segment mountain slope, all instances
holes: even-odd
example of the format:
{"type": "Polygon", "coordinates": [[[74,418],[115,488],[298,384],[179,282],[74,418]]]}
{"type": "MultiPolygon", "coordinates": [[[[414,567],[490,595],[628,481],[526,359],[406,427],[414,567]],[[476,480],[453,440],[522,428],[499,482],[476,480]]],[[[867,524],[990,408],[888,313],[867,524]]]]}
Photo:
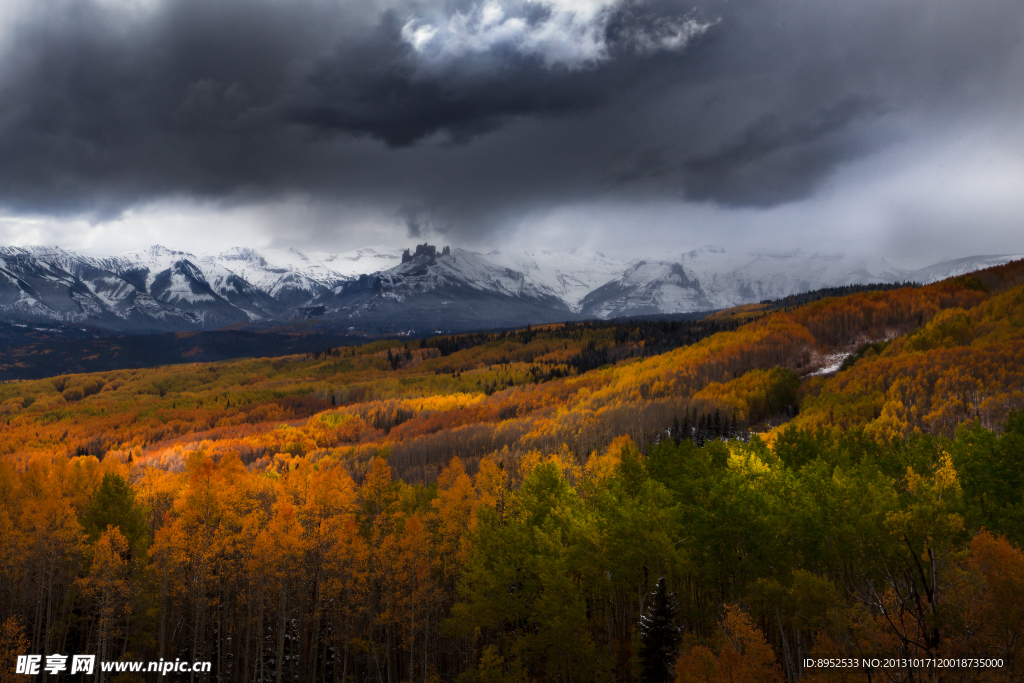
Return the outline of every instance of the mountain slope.
{"type": "Polygon", "coordinates": [[[529,282],[521,272],[493,264],[477,253],[455,248],[449,255],[417,254],[410,260],[386,271],[362,276],[315,297],[307,308],[307,315],[350,322],[350,327],[388,333],[411,331],[451,331],[567,320],[573,313],[562,300],[529,282]]]}
{"type": "Polygon", "coordinates": [[[621,276],[626,269],[630,267],[630,262],[609,257],[601,253],[578,249],[564,250],[542,250],[526,251],[496,250],[488,252],[485,257],[490,261],[522,273],[526,281],[539,291],[562,300],[573,312],[580,312],[584,298],[596,289],[621,276]]]}
{"type": "Polygon", "coordinates": [[[757,254],[739,254],[727,252],[723,247],[710,246],[682,254],[680,264],[700,281],[717,309],[769,299],[776,299],[800,292],[859,283],[912,281],[916,279],[914,271],[900,267],[884,259],[855,258],[840,254],[807,253],[800,250],[779,253],[757,254]]]}
{"type": "Polygon", "coordinates": [[[678,263],[659,261],[640,261],[626,270],[620,278],[607,283],[588,294],[581,302],[581,313],[586,317],[609,318],[633,315],[642,315],[710,310],[717,307],[703,289],[701,283],[678,263]]]}

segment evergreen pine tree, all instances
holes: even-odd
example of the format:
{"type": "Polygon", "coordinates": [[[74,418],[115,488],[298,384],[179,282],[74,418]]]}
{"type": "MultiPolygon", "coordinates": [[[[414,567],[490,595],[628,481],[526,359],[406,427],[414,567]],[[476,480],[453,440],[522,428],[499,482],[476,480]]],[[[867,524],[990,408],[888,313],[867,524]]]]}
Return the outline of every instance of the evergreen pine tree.
{"type": "Polygon", "coordinates": [[[83,529],[94,543],[109,525],[117,526],[132,552],[137,556],[146,550],[151,540],[151,531],[147,522],[145,509],[135,501],[135,493],[128,481],[118,474],[108,472],[103,478],[100,485],[88,502],[80,520],[83,529]]]}
{"type": "Polygon", "coordinates": [[[640,621],[641,649],[640,654],[641,664],[640,683],[666,683],[674,679],[673,668],[678,654],[677,650],[681,637],[679,630],[674,624],[677,608],[675,596],[668,591],[665,578],[661,577],[658,582],[651,600],[640,621]]]}

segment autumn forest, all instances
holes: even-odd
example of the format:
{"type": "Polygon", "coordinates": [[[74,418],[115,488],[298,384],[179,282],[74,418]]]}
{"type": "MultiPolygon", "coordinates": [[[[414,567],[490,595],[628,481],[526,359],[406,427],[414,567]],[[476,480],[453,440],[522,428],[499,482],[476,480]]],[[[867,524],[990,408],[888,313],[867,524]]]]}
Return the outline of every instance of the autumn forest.
{"type": "MultiPolygon", "coordinates": [[[[556,682],[1023,681],[1024,666],[1024,261],[931,284],[861,292],[784,305],[747,305],[695,321],[567,324],[427,339],[381,340],[293,355],[59,376],[0,384],[0,680],[33,680],[11,673],[17,654],[94,653],[101,660],[209,660],[212,672],[191,679],[242,683],[345,682],[556,682]],[[864,658],[998,660],[995,667],[860,666],[864,658]],[[807,661],[855,659],[859,666],[823,669],[807,661]]],[[[121,674],[115,680],[158,680],[143,674],[121,674]]]]}

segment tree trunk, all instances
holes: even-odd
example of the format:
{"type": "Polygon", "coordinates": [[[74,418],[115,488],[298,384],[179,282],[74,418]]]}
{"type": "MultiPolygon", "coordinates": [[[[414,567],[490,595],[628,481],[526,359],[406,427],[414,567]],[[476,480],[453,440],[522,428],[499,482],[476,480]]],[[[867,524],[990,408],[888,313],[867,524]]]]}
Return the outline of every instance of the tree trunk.
{"type": "Polygon", "coordinates": [[[415,637],[416,633],[415,628],[415,597],[413,596],[410,600],[410,628],[409,651],[409,668],[408,675],[409,681],[414,681],[414,651],[415,637]]]}
{"type": "Polygon", "coordinates": [[[265,679],[265,643],[264,620],[264,596],[261,595],[257,623],[258,627],[257,632],[257,652],[258,660],[256,669],[258,677],[258,683],[264,683],[265,679]]]}
{"type": "Polygon", "coordinates": [[[166,641],[167,621],[167,616],[168,578],[166,569],[163,574],[161,589],[160,616],[158,643],[160,659],[165,659],[167,655],[166,641]]]}
{"type": "Polygon", "coordinates": [[[314,610],[312,623],[309,636],[310,643],[309,652],[310,661],[307,670],[309,674],[309,680],[323,680],[316,676],[317,665],[319,652],[318,652],[321,615],[321,583],[318,579],[314,597],[314,610]]]}
{"type": "Polygon", "coordinates": [[[395,657],[394,658],[395,648],[394,633],[393,624],[389,623],[385,627],[386,633],[385,653],[387,672],[387,683],[396,683],[396,678],[394,669],[395,657]]]}
{"type": "Polygon", "coordinates": [[[794,674],[792,660],[788,642],[781,620],[778,610],[776,610],[776,618],[782,641],[787,679],[788,683],[793,683],[794,674]]]}
{"type": "Polygon", "coordinates": [[[286,623],[286,584],[282,582],[279,603],[278,632],[276,666],[276,683],[281,683],[283,672],[284,644],[286,623]]]}

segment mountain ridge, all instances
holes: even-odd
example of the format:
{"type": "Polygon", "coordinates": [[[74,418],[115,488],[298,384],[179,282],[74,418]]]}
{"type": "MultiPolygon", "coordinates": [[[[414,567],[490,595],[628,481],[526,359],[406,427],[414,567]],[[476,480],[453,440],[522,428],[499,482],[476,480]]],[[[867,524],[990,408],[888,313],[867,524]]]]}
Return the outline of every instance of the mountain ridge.
{"type": "Polygon", "coordinates": [[[335,254],[284,249],[231,248],[216,254],[197,254],[157,246],[105,257],[84,256],[58,247],[0,247],[0,318],[9,322],[84,324],[117,331],[161,332],[217,329],[224,326],[281,324],[312,319],[343,330],[386,334],[457,331],[583,319],[709,311],[831,287],[872,282],[931,282],[1011,260],[1020,255],[981,255],[948,260],[918,269],[905,268],[889,260],[797,250],[776,253],[744,254],[713,245],[661,259],[619,259],[583,249],[476,252],[459,248],[440,250],[423,245],[403,260],[401,250],[376,246],[335,254]]]}

